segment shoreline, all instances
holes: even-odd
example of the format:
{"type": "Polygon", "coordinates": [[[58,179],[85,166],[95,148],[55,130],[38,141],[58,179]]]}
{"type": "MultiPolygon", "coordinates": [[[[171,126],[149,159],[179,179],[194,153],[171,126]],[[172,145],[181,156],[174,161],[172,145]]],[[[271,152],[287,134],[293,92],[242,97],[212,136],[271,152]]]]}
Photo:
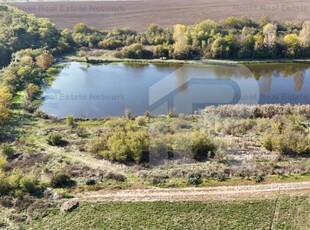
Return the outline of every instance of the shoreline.
{"type": "Polygon", "coordinates": [[[217,65],[226,64],[235,65],[267,64],[284,64],[288,63],[293,64],[291,63],[298,64],[310,64],[310,59],[267,59],[259,60],[255,59],[239,60],[235,60],[231,59],[227,60],[217,59],[213,59],[191,60],[182,60],[170,59],[166,60],[156,59],[124,59],[108,58],[88,57],[87,61],[85,57],[69,56],[64,56],[62,57],[64,60],[57,63],[70,62],[80,62],[92,64],[98,64],[121,63],[145,64],[206,64],[217,65]]]}

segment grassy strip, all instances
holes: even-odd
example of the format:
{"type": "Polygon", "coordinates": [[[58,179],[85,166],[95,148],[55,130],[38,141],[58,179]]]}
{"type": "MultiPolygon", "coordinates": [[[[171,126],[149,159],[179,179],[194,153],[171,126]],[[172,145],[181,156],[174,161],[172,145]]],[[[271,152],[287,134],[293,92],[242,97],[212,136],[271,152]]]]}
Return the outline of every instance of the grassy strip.
{"type": "Polygon", "coordinates": [[[63,57],[68,61],[86,62],[91,64],[112,63],[130,63],[153,64],[208,64],[260,64],[275,63],[273,64],[282,63],[310,63],[310,59],[249,59],[245,60],[235,59],[226,60],[214,59],[206,59],[194,61],[195,60],[176,60],[172,59],[168,60],[154,59],[124,59],[114,58],[109,56],[101,57],[79,57],[73,54],[63,57]]]}
{"type": "Polygon", "coordinates": [[[280,197],[275,208],[275,199],[256,200],[232,202],[133,202],[123,203],[119,202],[105,203],[83,204],[75,211],[66,215],[60,213],[58,209],[54,209],[48,217],[33,222],[26,228],[37,229],[140,229],[268,229],[271,223],[277,229],[309,229],[310,223],[307,217],[310,213],[309,197],[280,197]]]}

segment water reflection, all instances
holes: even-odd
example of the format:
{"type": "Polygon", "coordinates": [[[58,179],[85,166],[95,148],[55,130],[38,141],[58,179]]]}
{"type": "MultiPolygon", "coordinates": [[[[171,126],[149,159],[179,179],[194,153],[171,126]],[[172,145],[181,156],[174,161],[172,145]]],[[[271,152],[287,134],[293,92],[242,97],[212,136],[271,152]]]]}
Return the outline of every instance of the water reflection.
{"type": "Polygon", "coordinates": [[[155,114],[164,114],[173,109],[178,113],[184,113],[189,114],[208,105],[231,104],[239,103],[248,104],[261,103],[259,104],[273,103],[310,104],[310,81],[309,76],[310,65],[302,64],[266,64],[242,66],[238,65],[205,65],[141,64],[117,64],[87,65],[76,63],[71,63],[64,67],[52,85],[44,91],[45,100],[40,108],[48,113],[60,117],[64,117],[71,113],[77,117],[84,116],[91,117],[118,116],[122,115],[125,108],[131,109],[134,115],[140,115],[147,111],[151,111],[155,114]]]}

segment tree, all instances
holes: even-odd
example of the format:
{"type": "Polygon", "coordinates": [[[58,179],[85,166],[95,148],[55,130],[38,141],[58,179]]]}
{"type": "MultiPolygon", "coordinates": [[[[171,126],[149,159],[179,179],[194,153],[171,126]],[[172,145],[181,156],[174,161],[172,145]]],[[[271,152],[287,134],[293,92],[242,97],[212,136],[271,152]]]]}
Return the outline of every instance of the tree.
{"type": "Polygon", "coordinates": [[[40,55],[36,58],[36,64],[44,71],[50,67],[52,66],[54,59],[53,55],[52,55],[48,52],[46,51],[40,55]]]}
{"type": "Polygon", "coordinates": [[[154,57],[159,58],[164,57],[168,57],[169,55],[169,50],[162,45],[158,45],[154,48],[153,53],[154,57]]]}
{"type": "Polygon", "coordinates": [[[267,47],[271,49],[275,47],[275,45],[277,37],[277,26],[273,24],[269,23],[263,27],[264,43],[267,47]]]}
{"type": "Polygon", "coordinates": [[[190,56],[190,47],[188,44],[188,33],[187,26],[179,24],[178,24],[174,26],[174,29],[173,38],[175,42],[173,47],[174,49],[174,54],[173,54],[175,59],[188,59],[190,56]]]}
{"type": "Polygon", "coordinates": [[[209,39],[212,38],[218,25],[217,24],[217,23],[212,20],[204,20],[195,25],[195,26],[191,31],[191,35],[192,43],[194,46],[198,46],[203,48],[204,44],[209,44],[209,39]]]}
{"type": "Polygon", "coordinates": [[[295,58],[299,56],[299,52],[300,46],[299,39],[297,34],[288,34],[284,36],[284,41],[286,48],[286,52],[285,56],[288,57],[293,57],[295,58]]]}
{"type": "Polygon", "coordinates": [[[12,54],[22,49],[30,48],[34,49],[44,47],[44,48],[53,50],[57,48],[58,41],[60,38],[60,34],[57,28],[47,19],[39,19],[32,15],[23,12],[14,7],[10,6],[1,7],[6,10],[0,10],[0,57],[0,67],[6,66],[10,62],[12,54]]]}
{"type": "Polygon", "coordinates": [[[253,35],[249,34],[247,36],[241,39],[241,47],[239,51],[238,57],[242,59],[245,58],[252,58],[253,56],[255,43],[255,39],[253,35]]]}
{"type": "Polygon", "coordinates": [[[251,20],[248,19],[244,17],[236,18],[238,17],[229,17],[225,19],[222,22],[223,27],[229,29],[235,29],[240,30],[244,27],[252,24],[251,20]]]}
{"type": "Polygon", "coordinates": [[[80,23],[76,24],[73,28],[73,33],[80,33],[84,34],[89,33],[91,32],[90,28],[84,23],[80,23]]]}
{"type": "Polygon", "coordinates": [[[98,43],[98,46],[103,49],[113,50],[115,49],[123,46],[123,42],[117,39],[113,38],[108,38],[103,40],[98,43]]]}
{"type": "Polygon", "coordinates": [[[302,30],[300,32],[299,37],[300,45],[303,52],[302,53],[304,57],[309,57],[310,53],[310,21],[306,21],[303,23],[302,30]]]}
{"type": "Polygon", "coordinates": [[[233,34],[230,34],[223,37],[218,37],[212,44],[211,49],[211,53],[213,58],[232,58],[237,56],[237,51],[236,42],[235,38],[233,34]]]}
{"type": "Polygon", "coordinates": [[[301,46],[307,48],[310,46],[310,21],[306,21],[303,23],[302,30],[301,29],[300,33],[299,37],[301,46]]]}
{"type": "Polygon", "coordinates": [[[266,48],[265,50],[264,41],[264,35],[263,37],[262,33],[257,33],[254,37],[255,42],[254,46],[254,50],[253,57],[256,58],[262,58],[267,57],[266,48]]]}
{"type": "Polygon", "coordinates": [[[265,15],[264,15],[260,17],[259,22],[260,26],[262,27],[269,23],[271,23],[271,20],[269,16],[265,15]]]}
{"type": "Polygon", "coordinates": [[[31,83],[26,86],[26,97],[31,101],[39,97],[42,92],[39,86],[35,85],[31,83]]]}

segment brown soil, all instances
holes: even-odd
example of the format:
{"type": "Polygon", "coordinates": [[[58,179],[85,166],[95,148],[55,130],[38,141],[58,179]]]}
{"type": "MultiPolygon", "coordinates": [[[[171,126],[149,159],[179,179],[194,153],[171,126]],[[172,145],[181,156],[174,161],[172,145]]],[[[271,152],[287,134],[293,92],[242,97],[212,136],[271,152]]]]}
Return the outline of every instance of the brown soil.
{"type": "Polygon", "coordinates": [[[287,0],[261,0],[257,1],[239,0],[196,0],[192,1],[184,0],[140,0],[136,1],[121,1],[75,2],[71,1],[63,2],[38,2],[10,3],[29,13],[32,13],[40,17],[46,17],[50,19],[60,28],[72,28],[77,22],[83,22],[101,29],[122,28],[129,28],[139,30],[145,30],[149,24],[154,23],[163,26],[170,26],[178,23],[187,24],[192,24],[199,20],[210,18],[218,20],[231,16],[245,16],[256,19],[263,15],[269,15],[272,19],[280,21],[291,20],[300,20],[309,19],[310,5],[310,0],[304,0],[291,1],[287,0]]]}
{"type": "Polygon", "coordinates": [[[124,190],[114,191],[107,191],[89,192],[76,195],[82,201],[92,202],[113,201],[197,201],[220,200],[228,201],[229,200],[265,199],[277,197],[279,195],[310,195],[310,182],[279,183],[242,186],[224,186],[205,188],[164,189],[159,188],[149,189],[124,190]]]}

